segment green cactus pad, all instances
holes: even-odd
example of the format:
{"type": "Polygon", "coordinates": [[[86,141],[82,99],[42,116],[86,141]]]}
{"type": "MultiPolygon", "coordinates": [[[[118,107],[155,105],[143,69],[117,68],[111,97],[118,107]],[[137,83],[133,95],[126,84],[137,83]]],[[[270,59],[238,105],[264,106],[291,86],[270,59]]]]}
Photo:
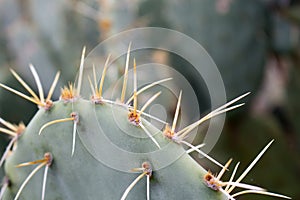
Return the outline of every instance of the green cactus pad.
{"type": "MultiPolygon", "coordinates": [[[[48,111],[40,109],[28,126],[22,136],[18,139],[17,148],[7,160],[5,164],[6,174],[10,181],[10,185],[4,194],[4,199],[13,199],[22,183],[34,168],[34,166],[16,168],[17,164],[41,159],[46,152],[50,152],[53,157],[53,162],[48,170],[45,199],[120,199],[126,189],[140,173],[133,173],[130,169],[141,167],[143,162],[147,161],[154,167],[150,182],[150,191],[151,199],[228,199],[220,192],[211,190],[203,183],[203,177],[207,172],[186,153],[182,146],[164,137],[162,133],[144,119],[142,121],[151,133],[155,133],[154,137],[161,146],[160,150],[141,128],[130,123],[127,118],[128,110],[124,106],[105,104],[96,105],[89,101],[81,99],[73,103],[55,102],[53,107],[48,111]],[[45,128],[39,136],[40,127],[50,121],[58,119],[68,118],[72,112],[77,112],[79,116],[79,122],[77,128],[77,133],[75,153],[71,157],[73,121],[68,121],[55,124],[45,128]],[[128,160],[120,154],[116,155],[109,145],[103,146],[103,141],[112,143],[121,151],[127,152],[134,159],[128,160]]],[[[40,199],[42,191],[43,170],[39,170],[27,184],[21,194],[20,199],[40,199]]],[[[146,199],[146,177],[141,179],[129,193],[127,199],[146,199]]]]}

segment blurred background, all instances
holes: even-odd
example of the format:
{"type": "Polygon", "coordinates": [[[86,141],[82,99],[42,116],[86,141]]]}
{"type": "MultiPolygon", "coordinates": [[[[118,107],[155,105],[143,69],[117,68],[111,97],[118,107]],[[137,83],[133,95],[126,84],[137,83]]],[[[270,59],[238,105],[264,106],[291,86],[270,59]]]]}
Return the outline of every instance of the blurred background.
{"type": "MultiPolygon", "coordinates": [[[[290,196],[294,199],[300,199],[300,43],[300,1],[292,0],[138,0],[0,0],[0,82],[24,91],[10,73],[8,68],[14,68],[30,85],[35,86],[27,64],[32,63],[37,68],[44,86],[50,85],[56,71],[61,70],[62,74],[59,85],[61,86],[75,78],[82,48],[87,45],[87,52],[91,51],[97,44],[112,35],[131,28],[151,26],[168,28],[182,32],[199,42],[210,54],[220,71],[224,81],[228,100],[248,91],[252,93],[246,100],[246,106],[228,114],[222,135],[214,149],[210,154],[224,164],[230,157],[234,159],[234,164],[241,160],[239,174],[272,138],[275,142],[246,178],[245,182],[258,185],[273,191],[290,196]]],[[[22,120],[26,125],[37,110],[36,106],[0,88],[0,117],[15,124],[22,120]]],[[[170,65],[187,76],[192,73],[184,60],[168,53],[152,51],[149,57],[153,61],[170,65]]],[[[203,110],[209,109],[209,101],[201,96],[202,86],[201,81],[191,77],[190,82],[197,94],[203,110]]],[[[238,198],[242,200],[251,199],[272,199],[272,197],[246,195],[238,198]]],[[[194,155],[197,160],[215,173],[218,169],[194,155]]],[[[6,136],[0,135],[2,152],[8,141],[6,136]]],[[[173,116],[176,102],[169,106],[169,115],[173,116]]],[[[116,71],[122,75],[123,65],[116,71]]],[[[59,95],[59,89],[55,94],[56,100],[59,95]]]]}

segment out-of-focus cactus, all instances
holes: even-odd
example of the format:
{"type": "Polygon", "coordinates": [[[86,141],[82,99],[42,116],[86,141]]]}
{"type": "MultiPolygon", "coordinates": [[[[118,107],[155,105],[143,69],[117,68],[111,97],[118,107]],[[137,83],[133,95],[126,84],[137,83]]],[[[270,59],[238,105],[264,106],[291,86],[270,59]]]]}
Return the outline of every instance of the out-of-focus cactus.
{"type": "MultiPolygon", "coordinates": [[[[271,142],[264,148],[239,178],[235,182],[233,177],[227,182],[221,180],[222,176],[230,165],[231,159],[224,166],[204,153],[199,149],[204,145],[194,146],[184,140],[191,130],[210,118],[243,105],[239,104],[235,106],[233,104],[248,94],[243,95],[216,109],[200,120],[181,130],[175,131],[178,118],[182,92],[179,95],[173,122],[169,125],[165,122],[165,128],[163,132],[156,128],[144,118],[146,107],[162,93],[157,93],[148,100],[142,108],[138,111],[137,96],[143,89],[137,90],[136,65],[134,60],[134,77],[133,106],[129,106],[125,100],[127,75],[129,71],[125,70],[124,82],[119,101],[106,100],[102,95],[103,84],[107,67],[106,62],[99,86],[95,77],[90,77],[91,87],[91,99],[84,99],[80,97],[84,55],[83,53],[77,85],[72,84],[62,89],[60,100],[55,102],[50,101],[59,77],[59,73],[57,73],[49,90],[49,94],[45,96],[38,76],[34,67],[30,66],[32,73],[37,84],[39,93],[35,94],[17,73],[12,70],[13,75],[25,88],[32,95],[30,96],[21,93],[1,83],[0,86],[38,105],[39,110],[25,129],[24,124],[14,125],[1,118],[2,127],[1,131],[13,137],[1,161],[5,161],[5,178],[1,193],[2,199],[122,199],[204,199],[232,199],[236,196],[246,193],[257,193],[286,198],[290,198],[285,196],[268,192],[259,187],[240,183],[243,178],[256,163],[271,144],[271,142]],[[217,176],[212,175],[191,158],[188,154],[195,150],[222,168],[217,176]],[[236,186],[247,189],[243,192],[231,193],[236,186]],[[125,151],[116,151],[116,146],[110,146],[109,141],[119,148],[125,151]],[[186,151],[182,145],[186,145],[190,148],[186,151]],[[37,165],[36,169],[31,165],[37,165]]],[[[128,69],[128,61],[125,68],[128,69]]]]}
{"type": "MultiPolygon", "coordinates": [[[[254,92],[257,90],[262,78],[264,64],[268,46],[267,28],[267,18],[264,5],[259,1],[248,0],[243,2],[234,0],[205,0],[201,1],[193,0],[186,2],[170,0],[165,0],[156,6],[156,1],[149,0],[143,2],[140,7],[140,16],[148,19],[148,25],[157,24],[163,18],[163,24],[159,24],[160,26],[175,29],[188,35],[204,46],[217,65],[223,78],[226,89],[228,100],[238,95],[240,91],[250,91],[254,92]]],[[[182,60],[176,60],[171,61],[175,68],[180,71],[185,71],[186,75],[193,79],[193,73],[187,63],[182,60]]],[[[199,85],[197,78],[193,83],[195,88],[199,85]]]]}

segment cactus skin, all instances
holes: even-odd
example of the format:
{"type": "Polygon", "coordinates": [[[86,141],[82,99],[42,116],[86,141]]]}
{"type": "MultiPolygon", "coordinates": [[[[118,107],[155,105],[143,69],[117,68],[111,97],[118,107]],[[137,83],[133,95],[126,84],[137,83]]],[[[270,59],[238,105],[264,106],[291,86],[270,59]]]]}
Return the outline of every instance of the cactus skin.
{"type": "MultiPolygon", "coordinates": [[[[144,152],[157,150],[155,144],[148,138],[138,139],[127,135],[119,131],[118,127],[112,119],[115,117],[118,122],[122,123],[129,129],[136,134],[145,134],[142,129],[131,124],[127,119],[128,111],[122,107],[107,105],[109,104],[94,105],[89,101],[80,99],[74,103],[65,103],[62,101],[55,102],[53,107],[48,112],[41,108],[31,121],[23,134],[18,141],[17,150],[6,160],[5,167],[6,174],[10,181],[10,187],[5,191],[4,199],[13,199],[20,186],[33,168],[32,166],[17,168],[15,166],[24,162],[36,160],[42,158],[45,152],[50,152],[53,156],[53,163],[50,167],[47,180],[46,193],[46,199],[120,199],[123,193],[128,186],[137,176],[128,169],[128,173],[115,170],[107,166],[95,159],[84,145],[85,141],[84,136],[91,134],[96,134],[100,130],[97,126],[97,115],[99,120],[108,120],[101,123],[101,127],[110,139],[122,148],[134,152],[144,152]],[[70,113],[75,111],[79,114],[80,120],[78,127],[78,134],[74,156],[71,157],[72,136],[73,122],[66,122],[53,125],[44,129],[40,137],[38,133],[42,125],[52,120],[69,117],[70,113]],[[112,116],[113,112],[117,112],[119,116],[112,116]]],[[[222,193],[211,190],[203,183],[203,177],[207,172],[188,155],[184,154],[180,158],[170,165],[164,168],[158,170],[154,170],[150,185],[150,189],[151,199],[228,199],[222,193]],[[179,190],[179,185],[184,188],[179,190]]],[[[28,183],[21,194],[20,199],[40,199],[41,195],[43,174],[41,169],[28,183]]],[[[146,178],[143,178],[130,192],[127,199],[146,199],[146,178]]],[[[181,145],[171,142],[160,133],[155,138],[162,146],[169,143],[176,149],[180,151],[184,151],[181,145]]],[[[149,157],[141,158],[140,163],[132,164],[139,168],[144,161],[153,162],[149,157]]],[[[173,152],[169,151],[167,156],[174,156],[173,152]]],[[[111,152],[106,152],[109,157],[111,152]]],[[[149,129],[152,125],[147,125],[149,129]]]]}

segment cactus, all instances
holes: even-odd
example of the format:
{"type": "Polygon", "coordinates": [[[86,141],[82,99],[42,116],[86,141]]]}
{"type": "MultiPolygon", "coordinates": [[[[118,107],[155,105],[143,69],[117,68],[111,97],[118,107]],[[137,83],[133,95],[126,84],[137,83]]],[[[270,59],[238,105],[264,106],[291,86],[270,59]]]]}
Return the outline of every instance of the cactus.
{"type": "MultiPolygon", "coordinates": [[[[164,27],[180,31],[190,36],[204,46],[216,63],[221,74],[226,88],[227,97],[232,98],[236,96],[242,91],[249,91],[256,92],[261,82],[267,50],[268,39],[264,34],[268,28],[266,12],[263,3],[256,0],[237,1],[225,0],[218,0],[202,1],[192,0],[187,3],[182,1],[166,0],[160,1],[146,0],[140,2],[138,15],[149,20],[143,26],[153,26],[164,27]]],[[[199,87],[201,81],[193,77],[193,72],[184,72],[188,67],[183,69],[182,65],[187,66],[188,64],[178,57],[171,57],[171,65],[175,67],[178,71],[188,74],[196,83],[194,87],[199,87]]],[[[197,90],[203,92],[202,87],[197,90]]]]}
{"type": "Polygon", "coordinates": [[[146,107],[162,93],[158,92],[154,95],[138,110],[137,96],[149,87],[138,90],[137,85],[136,63],[134,59],[134,89],[132,98],[133,106],[126,102],[126,90],[130,48],[129,47],[125,71],[124,82],[119,100],[115,101],[106,99],[101,95],[109,57],[106,63],[98,86],[96,76],[89,78],[92,92],[91,99],[84,99],[80,96],[85,50],[83,51],[80,66],[78,82],[62,89],[59,101],[52,102],[51,97],[61,73],[57,73],[45,99],[41,82],[34,67],[30,66],[39,90],[38,95],[29,87],[15,71],[11,70],[15,77],[32,96],[28,96],[0,83],[0,86],[34,103],[40,108],[26,128],[23,124],[14,125],[1,118],[2,127],[0,131],[12,137],[8,147],[2,158],[5,163],[5,176],[0,196],[3,199],[140,199],[233,199],[240,194],[255,193],[284,198],[290,198],[283,195],[269,192],[259,187],[241,183],[242,180],[253,167],[269,147],[273,140],[264,148],[236,181],[234,179],[238,164],[235,168],[229,181],[220,181],[223,175],[230,166],[231,158],[224,166],[200,150],[203,145],[194,146],[184,140],[194,128],[213,117],[241,106],[244,104],[232,105],[249,93],[240,96],[211,112],[204,117],[183,129],[176,131],[182,93],[180,91],[173,121],[169,124],[164,121],[165,129],[160,131],[147,121],[144,116],[160,120],[145,113],[146,107]],[[196,151],[222,168],[216,177],[205,169],[187,154],[196,151]],[[232,193],[237,186],[244,189],[240,192],[232,193]],[[109,146],[110,141],[119,147],[109,146]],[[124,134],[122,129],[131,134],[124,134]],[[121,148],[125,151],[117,151],[121,148]],[[184,146],[188,147],[187,151],[184,146]],[[126,150],[127,154],[123,155],[126,150]]]}

